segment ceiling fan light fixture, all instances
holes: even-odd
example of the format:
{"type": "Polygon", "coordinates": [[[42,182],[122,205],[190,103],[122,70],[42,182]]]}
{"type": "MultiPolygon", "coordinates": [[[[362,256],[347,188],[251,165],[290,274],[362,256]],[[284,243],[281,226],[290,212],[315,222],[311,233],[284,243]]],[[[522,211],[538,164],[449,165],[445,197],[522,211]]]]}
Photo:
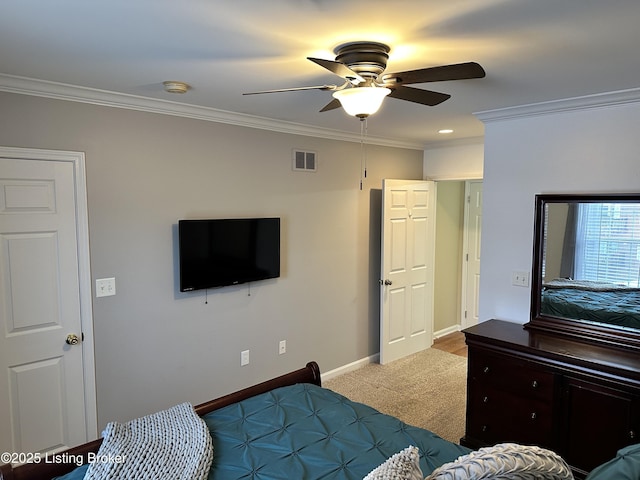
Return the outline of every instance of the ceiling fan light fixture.
{"type": "Polygon", "coordinates": [[[365,118],[372,114],[376,113],[379,109],[385,97],[391,93],[391,89],[384,87],[355,87],[336,91],[332,94],[341,104],[347,114],[361,118],[365,118]]]}

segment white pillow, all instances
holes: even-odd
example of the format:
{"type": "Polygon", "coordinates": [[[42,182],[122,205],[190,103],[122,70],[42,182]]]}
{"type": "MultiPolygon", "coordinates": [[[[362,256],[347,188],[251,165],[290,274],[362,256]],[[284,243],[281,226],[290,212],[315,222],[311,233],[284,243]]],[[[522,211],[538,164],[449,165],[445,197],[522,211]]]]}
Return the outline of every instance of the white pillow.
{"type": "Polygon", "coordinates": [[[504,443],[489,447],[482,448],[467,455],[462,456],[453,462],[447,463],[436,469],[424,480],[480,480],[484,479],[537,480],[573,480],[573,474],[564,460],[552,451],[534,446],[526,446],[510,443],[504,443]]]}
{"type": "Polygon", "coordinates": [[[400,452],[395,454],[382,464],[368,474],[363,480],[423,480],[422,472],[419,465],[419,459],[420,457],[418,448],[414,446],[410,446],[400,452]]]}

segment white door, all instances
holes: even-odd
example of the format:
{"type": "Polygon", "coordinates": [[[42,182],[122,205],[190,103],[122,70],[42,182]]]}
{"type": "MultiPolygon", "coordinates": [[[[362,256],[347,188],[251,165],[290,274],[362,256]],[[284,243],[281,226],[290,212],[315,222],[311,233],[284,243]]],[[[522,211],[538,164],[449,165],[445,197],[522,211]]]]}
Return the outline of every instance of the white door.
{"type": "Polygon", "coordinates": [[[482,181],[466,181],[465,186],[466,203],[465,208],[465,226],[463,243],[464,245],[462,298],[463,302],[462,309],[462,327],[466,328],[478,323],[479,317],[479,294],[480,272],[481,229],[482,217],[482,181]]]}
{"type": "Polygon", "coordinates": [[[381,302],[380,363],[384,364],[430,347],[433,342],[433,291],[435,240],[435,191],[434,182],[410,180],[388,180],[383,180],[382,219],[381,302]]]}
{"type": "Polygon", "coordinates": [[[86,196],[84,186],[84,159],[81,153],[0,148],[0,425],[0,451],[30,453],[55,451],[85,442],[95,436],[95,387],[93,377],[93,349],[92,345],[90,279],[88,268],[88,241],[86,223],[86,196]],[[67,343],[67,335],[77,335],[77,345],[67,343]]]}

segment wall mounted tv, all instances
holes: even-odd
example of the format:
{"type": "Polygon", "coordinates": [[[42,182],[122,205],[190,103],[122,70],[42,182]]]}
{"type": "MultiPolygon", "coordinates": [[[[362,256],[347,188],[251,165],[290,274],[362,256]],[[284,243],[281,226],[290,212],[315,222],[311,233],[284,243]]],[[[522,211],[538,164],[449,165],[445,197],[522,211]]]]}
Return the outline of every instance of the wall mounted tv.
{"type": "Polygon", "coordinates": [[[183,220],[178,221],[179,246],[180,292],[226,286],[279,277],[280,273],[280,218],[239,218],[233,219],[183,220]]]}

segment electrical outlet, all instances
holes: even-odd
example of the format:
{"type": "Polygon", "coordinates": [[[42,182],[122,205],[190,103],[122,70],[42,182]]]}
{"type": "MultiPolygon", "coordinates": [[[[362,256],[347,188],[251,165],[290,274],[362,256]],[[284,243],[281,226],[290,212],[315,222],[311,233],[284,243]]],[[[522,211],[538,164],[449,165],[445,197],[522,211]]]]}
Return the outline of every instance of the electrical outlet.
{"type": "Polygon", "coordinates": [[[513,271],[512,274],[512,285],[516,286],[527,287],[529,286],[529,272],[523,271],[513,271]]]}
{"type": "Polygon", "coordinates": [[[101,297],[116,295],[115,278],[110,278],[96,279],[96,297],[101,297]]]}
{"type": "Polygon", "coordinates": [[[244,366],[249,364],[250,362],[250,351],[248,350],[246,350],[241,352],[241,366],[244,366]]]}
{"type": "Polygon", "coordinates": [[[279,343],[279,354],[281,355],[286,353],[286,340],[281,340],[279,343]]]}

